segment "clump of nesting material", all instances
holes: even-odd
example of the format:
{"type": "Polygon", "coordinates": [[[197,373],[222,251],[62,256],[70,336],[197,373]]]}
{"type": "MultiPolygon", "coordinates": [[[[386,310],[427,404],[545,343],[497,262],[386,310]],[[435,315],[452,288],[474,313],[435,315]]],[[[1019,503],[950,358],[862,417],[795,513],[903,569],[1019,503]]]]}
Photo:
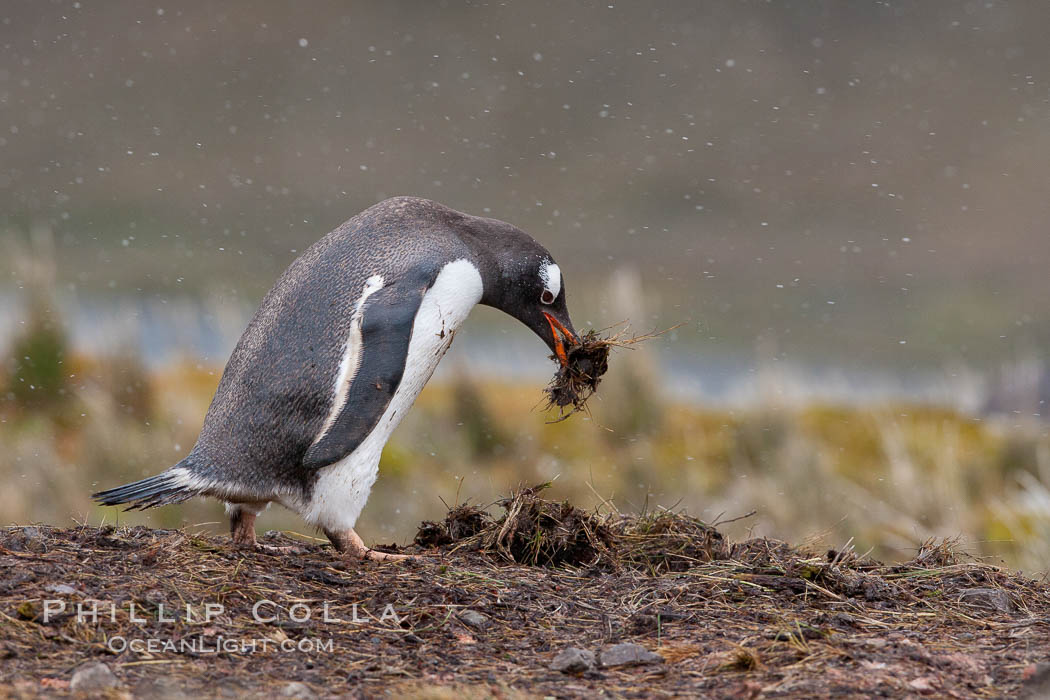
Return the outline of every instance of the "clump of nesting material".
{"type": "Polygon", "coordinates": [[[614,344],[611,339],[603,338],[595,331],[590,331],[581,338],[581,342],[568,348],[566,352],[568,361],[565,365],[560,365],[556,374],[546,389],[549,404],[548,408],[556,407],[561,410],[571,406],[572,410],[563,417],[583,408],[592,394],[596,391],[602,377],[608,369],[608,356],[614,344]]]}
{"type": "Polygon", "coordinates": [[[422,522],[414,539],[414,543],[422,547],[435,547],[450,544],[475,535],[481,532],[493,522],[491,516],[483,509],[477,506],[469,504],[461,504],[449,510],[442,522],[426,521],[422,522]]]}
{"type": "Polygon", "coordinates": [[[497,519],[475,506],[461,506],[451,509],[442,523],[422,522],[415,539],[417,545],[433,548],[452,544],[456,550],[488,552],[509,561],[536,566],[553,567],[562,565],[581,566],[595,563],[602,554],[608,552],[610,534],[601,519],[566,502],[546,501],[539,495],[550,486],[549,482],[521,489],[496,503],[505,513],[497,519]]]}
{"type": "Polygon", "coordinates": [[[546,409],[558,408],[560,416],[552,422],[564,420],[577,411],[584,410],[587,402],[597,389],[602,377],[608,371],[608,357],[612,349],[627,347],[660,335],[663,331],[637,336],[627,336],[627,327],[609,336],[603,336],[601,331],[589,331],[580,338],[579,342],[566,348],[567,362],[559,367],[555,375],[545,390],[548,402],[546,409]]]}
{"type": "Polygon", "coordinates": [[[610,516],[605,522],[611,532],[617,553],[616,560],[622,566],[643,570],[655,575],[671,572],[682,572],[704,563],[728,559],[730,549],[729,544],[718,530],[700,520],[681,513],[669,511],[659,511],[638,516],[610,516]]]}
{"type": "Polygon", "coordinates": [[[565,564],[580,566],[594,563],[610,544],[610,533],[597,517],[585,512],[569,503],[547,501],[539,497],[540,492],[549,487],[549,482],[532,487],[525,488],[498,502],[506,513],[491,529],[481,534],[480,549],[497,552],[514,562],[551,567],[565,564]]]}

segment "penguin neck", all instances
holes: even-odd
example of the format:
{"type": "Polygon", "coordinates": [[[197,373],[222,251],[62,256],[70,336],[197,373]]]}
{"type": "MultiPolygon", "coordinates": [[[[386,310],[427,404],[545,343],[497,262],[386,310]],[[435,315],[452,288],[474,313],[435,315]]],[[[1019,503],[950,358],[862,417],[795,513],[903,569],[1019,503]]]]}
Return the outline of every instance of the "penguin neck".
{"type": "Polygon", "coordinates": [[[512,261],[505,260],[498,250],[499,242],[498,238],[486,238],[475,241],[472,252],[473,263],[481,276],[483,292],[480,304],[501,309],[505,296],[506,281],[510,273],[507,263],[512,261]]]}
{"type": "Polygon", "coordinates": [[[508,223],[495,219],[469,217],[458,228],[458,232],[471,251],[474,264],[481,276],[483,285],[481,304],[507,311],[508,304],[519,291],[518,286],[528,262],[544,252],[527,234],[508,223]]]}
{"type": "Polygon", "coordinates": [[[498,257],[494,255],[484,256],[475,263],[481,275],[483,287],[483,294],[480,304],[496,308],[502,308],[505,297],[505,286],[504,282],[507,278],[507,273],[499,263],[498,257]]]}

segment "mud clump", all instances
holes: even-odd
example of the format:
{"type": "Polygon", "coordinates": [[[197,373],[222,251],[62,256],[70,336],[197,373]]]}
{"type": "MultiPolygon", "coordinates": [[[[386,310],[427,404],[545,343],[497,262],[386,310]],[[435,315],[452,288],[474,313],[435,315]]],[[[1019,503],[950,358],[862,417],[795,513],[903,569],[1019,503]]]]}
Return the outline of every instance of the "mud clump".
{"type": "Polygon", "coordinates": [[[481,537],[481,549],[496,552],[518,563],[551,567],[562,565],[592,565],[602,552],[606,551],[610,543],[610,534],[607,528],[595,517],[566,502],[553,502],[542,499],[537,495],[549,485],[545,484],[535,487],[525,488],[498,503],[505,511],[504,516],[481,537]]]}
{"type": "Polygon", "coordinates": [[[492,517],[483,509],[473,505],[463,504],[450,509],[443,521],[439,522],[429,521],[423,521],[420,525],[414,539],[415,544],[422,547],[438,547],[454,543],[475,536],[491,525],[493,521],[492,517]]]}
{"type": "MultiPolygon", "coordinates": [[[[640,335],[628,335],[629,327],[625,325],[619,330],[609,335],[603,335],[602,331],[589,331],[576,343],[566,348],[566,363],[561,365],[545,390],[547,401],[546,410],[557,408],[560,416],[550,422],[560,422],[579,410],[584,410],[589,399],[596,392],[602,377],[608,370],[608,358],[612,348],[629,348],[638,343],[650,340],[678,328],[679,324],[667,329],[640,335]]],[[[554,361],[559,359],[555,356],[550,356],[554,361]]]]}
{"type": "Polygon", "coordinates": [[[476,506],[459,506],[450,510],[443,522],[423,521],[415,537],[415,544],[425,547],[441,547],[453,545],[453,550],[475,551],[495,555],[501,559],[530,566],[555,567],[563,565],[578,566],[593,564],[611,545],[611,533],[600,519],[566,502],[553,502],[542,499],[539,495],[549,483],[522,489],[495,503],[505,512],[498,520],[476,506]]]}
{"type": "Polygon", "coordinates": [[[615,338],[602,338],[597,331],[590,331],[582,337],[579,343],[566,349],[567,364],[560,366],[557,372],[545,391],[548,399],[548,408],[558,408],[562,413],[560,420],[584,408],[589,398],[595,393],[602,377],[608,370],[608,358],[611,348],[617,345],[615,338]],[[564,410],[571,407],[567,414],[564,410]]]}

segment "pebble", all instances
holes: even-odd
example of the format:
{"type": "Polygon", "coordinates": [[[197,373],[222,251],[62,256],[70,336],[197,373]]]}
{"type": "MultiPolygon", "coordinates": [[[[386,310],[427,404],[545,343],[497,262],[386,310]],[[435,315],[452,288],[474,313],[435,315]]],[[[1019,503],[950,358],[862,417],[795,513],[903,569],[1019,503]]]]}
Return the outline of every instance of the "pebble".
{"type": "Polygon", "coordinates": [[[73,675],[70,682],[70,690],[77,691],[95,692],[117,687],[120,683],[119,679],[115,676],[106,664],[99,662],[82,665],[73,675]]]}
{"type": "Polygon", "coordinates": [[[485,629],[489,624],[489,618],[475,610],[465,609],[458,612],[457,617],[465,624],[479,631],[485,629]]]}
{"type": "Polygon", "coordinates": [[[576,673],[591,670],[595,668],[595,657],[593,653],[587,650],[574,647],[570,647],[562,651],[555,657],[550,666],[551,670],[567,673],[576,673]]]}
{"type": "Polygon", "coordinates": [[[601,666],[608,667],[660,663],[664,661],[663,657],[650,651],[641,645],[632,643],[622,643],[614,645],[603,650],[600,655],[601,666]]]}
{"type": "Polygon", "coordinates": [[[45,591],[60,595],[72,595],[77,592],[75,588],[67,584],[48,584],[43,587],[45,591]]]}
{"type": "Polygon", "coordinates": [[[303,700],[309,700],[317,697],[313,690],[308,686],[301,682],[289,682],[280,690],[279,696],[286,698],[293,698],[303,700]]]}
{"type": "Polygon", "coordinates": [[[1014,607],[1013,602],[1008,594],[1000,589],[992,588],[974,588],[962,592],[959,596],[959,601],[965,603],[1000,612],[1010,612],[1014,607]]]}

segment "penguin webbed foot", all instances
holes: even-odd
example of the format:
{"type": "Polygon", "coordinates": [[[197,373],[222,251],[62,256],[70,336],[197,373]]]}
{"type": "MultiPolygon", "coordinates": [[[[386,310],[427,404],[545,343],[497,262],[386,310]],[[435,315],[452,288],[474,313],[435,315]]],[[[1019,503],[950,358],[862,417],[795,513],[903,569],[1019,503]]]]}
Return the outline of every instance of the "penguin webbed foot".
{"type": "Polygon", "coordinates": [[[399,561],[423,561],[422,557],[412,555],[389,553],[376,550],[367,547],[362,539],[353,529],[339,532],[325,530],[326,535],[338,551],[348,558],[359,560],[368,560],[380,562],[399,561]]]}
{"type": "Polygon", "coordinates": [[[275,545],[259,543],[256,538],[255,523],[257,514],[245,509],[239,509],[231,514],[230,522],[231,530],[231,536],[233,543],[236,547],[270,554],[304,554],[308,551],[302,547],[294,545],[275,545]]]}
{"type": "Polygon", "coordinates": [[[253,548],[257,545],[255,529],[256,514],[250,511],[239,508],[231,513],[230,522],[230,532],[233,543],[238,547],[253,548]]]}

